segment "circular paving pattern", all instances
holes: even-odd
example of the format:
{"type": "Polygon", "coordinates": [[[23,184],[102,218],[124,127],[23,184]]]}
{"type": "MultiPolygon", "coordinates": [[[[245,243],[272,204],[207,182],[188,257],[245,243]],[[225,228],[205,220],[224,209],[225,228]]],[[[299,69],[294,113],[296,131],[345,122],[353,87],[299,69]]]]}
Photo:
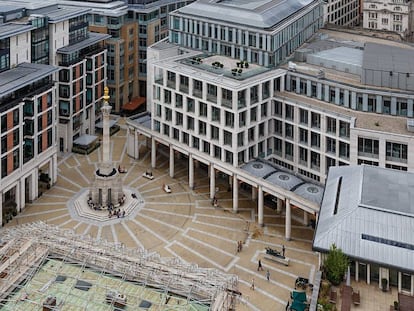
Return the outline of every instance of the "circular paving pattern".
{"type": "Polygon", "coordinates": [[[285,181],[290,179],[290,177],[288,175],[282,174],[278,176],[279,179],[285,181]]]}
{"type": "Polygon", "coordinates": [[[314,194],[319,192],[319,189],[316,187],[310,186],[305,189],[310,193],[313,193],[314,194]]]}
{"type": "Polygon", "coordinates": [[[252,166],[253,168],[258,169],[262,169],[263,168],[263,164],[259,163],[254,163],[252,166]]]}

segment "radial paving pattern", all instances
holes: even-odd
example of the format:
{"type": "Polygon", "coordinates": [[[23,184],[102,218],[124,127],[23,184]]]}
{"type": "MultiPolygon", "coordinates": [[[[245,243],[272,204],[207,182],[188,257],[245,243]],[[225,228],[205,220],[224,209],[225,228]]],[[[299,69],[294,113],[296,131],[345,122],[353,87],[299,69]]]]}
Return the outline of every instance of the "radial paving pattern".
{"type": "Polygon", "coordinates": [[[125,186],[138,191],[145,202],[135,217],[123,219],[117,223],[86,223],[72,218],[66,205],[74,195],[90,185],[93,180],[97,164],[101,157],[99,149],[88,155],[70,155],[59,159],[59,170],[58,181],[50,190],[46,190],[37,201],[27,206],[25,211],[7,225],[12,225],[40,220],[65,228],[70,228],[81,234],[88,234],[97,238],[122,242],[128,247],[141,247],[167,257],[176,256],[188,262],[193,262],[203,267],[213,267],[238,275],[243,299],[236,310],[285,310],[285,306],[297,276],[313,277],[317,260],[317,255],[310,250],[313,232],[310,228],[299,225],[292,226],[293,241],[284,241],[284,218],[271,209],[265,209],[265,228],[256,227],[255,203],[242,190],[238,214],[231,213],[232,193],[228,191],[224,180],[218,179],[217,183],[220,208],[213,208],[209,198],[209,181],[207,172],[200,169],[195,170],[195,191],[188,188],[187,160],[175,160],[175,179],[168,176],[168,158],[159,152],[157,160],[157,168],[152,171],[155,177],[152,181],[141,176],[150,166],[150,151],[144,146],[140,147],[140,160],[134,160],[126,155],[126,131],[122,130],[111,138],[112,158],[116,165],[125,166],[128,171],[123,177],[125,186]],[[286,254],[290,259],[290,265],[286,267],[276,263],[263,260],[264,272],[257,272],[257,260],[263,257],[265,247],[281,248],[283,243],[286,247],[286,254]],[[165,183],[171,186],[172,194],[165,193],[161,187],[165,183]],[[244,244],[242,252],[237,253],[237,243],[240,239],[244,244]],[[256,290],[252,291],[249,286],[254,277],[256,290]],[[266,281],[265,273],[268,268],[270,272],[270,282],[266,281]]]}

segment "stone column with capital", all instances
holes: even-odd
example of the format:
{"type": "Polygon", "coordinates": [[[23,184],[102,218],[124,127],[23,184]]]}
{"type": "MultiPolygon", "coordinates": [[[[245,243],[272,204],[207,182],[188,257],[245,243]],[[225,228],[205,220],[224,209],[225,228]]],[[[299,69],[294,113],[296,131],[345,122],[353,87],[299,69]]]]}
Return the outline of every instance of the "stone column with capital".
{"type": "Polygon", "coordinates": [[[102,144],[103,142],[102,149],[102,162],[99,169],[101,175],[109,175],[113,171],[113,167],[111,162],[110,149],[110,138],[109,119],[111,108],[108,102],[109,98],[109,91],[108,87],[105,87],[104,92],[103,101],[103,105],[101,109],[103,118],[103,131],[102,144]]]}

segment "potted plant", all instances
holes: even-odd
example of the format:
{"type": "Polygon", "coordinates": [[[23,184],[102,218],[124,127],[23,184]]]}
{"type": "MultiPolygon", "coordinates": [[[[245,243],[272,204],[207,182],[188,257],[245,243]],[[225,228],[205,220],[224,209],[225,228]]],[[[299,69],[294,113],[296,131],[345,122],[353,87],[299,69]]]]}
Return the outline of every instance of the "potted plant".
{"type": "Polygon", "coordinates": [[[399,302],[398,301],[394,301],[394,310],[399,310],[399,302]]]}
{"type": "Polygon", "coordinates": [[[244,63],[245,68],[249,68],[249,64],[246,60],[244,63]]]}
{"type": "Polygon", "coordinates": [[[385,292],[386,292],[388,288],[388,280],[387,278],[383,278],[381,279],[381,283],[382,291],[385,292]]]}
{"type": "Polygon", "coordinates": [[[233,76],[235,76],[237,73],[238,69],[237,68],[233,68],[231,71],[233,76]]]}
{"type": "Polygon", "coordinates": [[[238,74],[240,75],[241,74],[243,70],[242,69],[238,69],[238,74]]]}

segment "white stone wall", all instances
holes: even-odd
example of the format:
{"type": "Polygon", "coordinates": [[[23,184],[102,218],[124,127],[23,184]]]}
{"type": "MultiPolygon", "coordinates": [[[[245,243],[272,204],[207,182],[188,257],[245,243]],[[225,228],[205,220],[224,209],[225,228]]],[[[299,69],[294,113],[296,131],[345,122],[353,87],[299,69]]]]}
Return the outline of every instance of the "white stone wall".
{"type": "Polygon", "coordinates": [[[26,32],[12,37],[10,39],[10,67],[12,68],[18,64],[26,62],[30,62],[31,54],[31,39],[30,32],[26,32]]]}
{"type": "Polygon", "coordinates": [[[59,48],[63,47],[69,44],[69,20],[67,20],[54,24],[49,24],[49,36],[50,64],[58,65],[58,61],[57,57],[56,52],[59,48]]]}

